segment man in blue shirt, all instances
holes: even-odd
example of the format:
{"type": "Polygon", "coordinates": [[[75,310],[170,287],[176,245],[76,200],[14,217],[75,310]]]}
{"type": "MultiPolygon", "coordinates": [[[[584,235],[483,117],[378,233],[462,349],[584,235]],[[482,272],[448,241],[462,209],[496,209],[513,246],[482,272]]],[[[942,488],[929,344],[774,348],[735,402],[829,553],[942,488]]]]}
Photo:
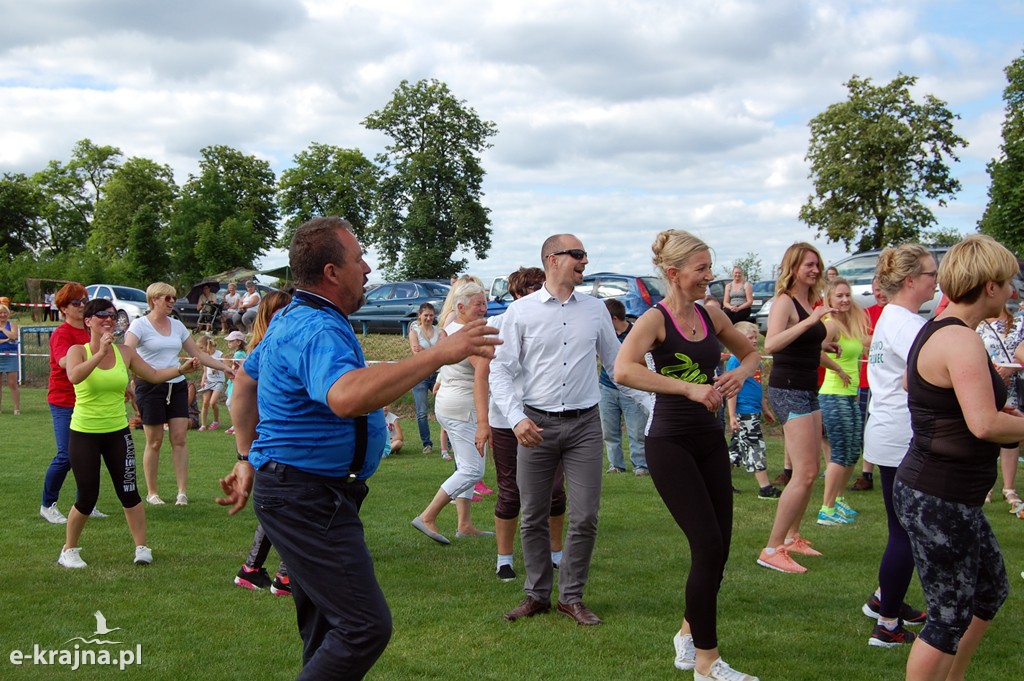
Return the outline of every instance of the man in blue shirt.
{"type": "Polygon", "coordinates": [[[297,289],[293,302],[276,315],[265,336],[236,375],[231,404],[239,462],[221,484],[226,497],[218,500],[232,515],[245,506],[251,489],[256,515],[289,568],[300,634],[304,644],[302,679],[362,678],[383,652],[391,636],[391,614],[376,579],[358,512],[368,492],[366,481],[376,470],[387,434],[382,409],[443,365],[457,362],[471,355],[490,355],[497,330],[475,321],[431,348],[399,362],[367,366],[347,316],[359,308],[370,269],[348,222],[338,218],[316,218],[299,227],[290,246],[289,262],[297,289]]]}

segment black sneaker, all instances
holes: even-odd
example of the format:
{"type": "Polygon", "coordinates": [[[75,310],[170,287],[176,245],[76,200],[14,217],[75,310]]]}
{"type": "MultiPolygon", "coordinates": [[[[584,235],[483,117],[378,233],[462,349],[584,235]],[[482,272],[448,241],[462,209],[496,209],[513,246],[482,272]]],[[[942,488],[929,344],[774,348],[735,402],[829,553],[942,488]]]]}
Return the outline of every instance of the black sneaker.
{"type": "Polygon", "coordinates": [[[505,582],[509,582],[516,579],[516,573],[511,565],[503,564],[497,568],[497,576],[500,581],[505,582]]]}
{"type": "Polygon", "coordinates": [[[283,576],[278,572],[270,586],[271,594],[284,597],[291,596],[292,592],[290,585],[290,580],[288,576],[283,576]]]}
{"type": "Polygon", "coordinates": [[[243,565],[234,578],[234,584],[243,588],[254,590],[262,590],[271,587],[271,580],[265,568],[253,569],[243,565]]]}
{"type": "Polygon", "coordinates": [[[875,624],[871,637],[868,640],[869,646],[878,647],[890,648],[912,643],[916,639],[916,634],[904,628],[900,622],[895,629],[891,631],[883,624],[879,622],[875,624]]]}
{"type": "Polygon", "coordinates": [[[778,500],[783,492],[774,486],[770,485],[767,487],[759,490],[758,498],[766,500],[778,500]]]}
{"type": "MultiPolygon", "coordinates": [[[[919,626],[924,624],[927,620],[927,615],[926,613],[916,609],[904,602],[901,606],[899,617],[904,624],[911,626],[919,626]]],[[[862,608],[863,614],[877,620],[880,616],[880,601],[877,595],[873,594],[862,608]]]]}

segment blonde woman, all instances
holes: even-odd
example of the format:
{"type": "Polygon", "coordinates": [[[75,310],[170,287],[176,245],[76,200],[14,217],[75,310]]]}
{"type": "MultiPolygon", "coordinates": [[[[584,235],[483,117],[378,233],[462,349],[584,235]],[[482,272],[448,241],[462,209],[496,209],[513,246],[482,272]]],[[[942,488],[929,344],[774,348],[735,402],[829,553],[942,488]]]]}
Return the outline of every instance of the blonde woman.
{"type": "Polygon", "coordinates": [[[822,260],[819,252],[809,243],[796,243],[788,248],[783,257],[774,300],[771,307],[764,350],[773,356],[773,367],[769,379],[769,401],[783,429],[793,473],[780,498],[775,519],[767,544],[756,561],[759,565],[786,573],[804,573],[806,569],[789,555],[821,556],[799,533],[802,518],[810,500],[811,488],[818,474],[822,419],[818,398],[817,370],[827,331],[822,319],[835,311],[826,305],[815,306],[821,299],[822,260]]]}
{"type": "Polygon", "coordinates": [[[745,279],[745,274],[740,266],[735,266],[732,271],[732,280],[725,285],[723,296],[723,310],[731,322],[735,323],[748,320],[750,316],[753,299],[753,290],[751,282],[745,279]]]}
{"type": "MultiPolygon", "coordinates": [[[[154,384],[140,379],[136,379],[136,398],[141,414],[146,439],[143,466],[147,492],[146,501],[152,505],[164,505],[158,491],[159,457],[164,435],[164,424],[168,424],[177,488],[176,506],[188,505],[187,488],[188,468],[187,431],[189,426],[188,403],[188,387],[184,377],[179,377],[165,383],[154,384]]],[[[181,322],[171,317],[176,299],[175,289],[167,283],[157,282],[147,287],[146,294],[150,312],[132,322],[125,336],[125,346],[137,350],[142,360],[157,370],[178,366],[178,357],[182,350],[191,357],[198,358],[201,364],[233,376],[231,367],[200,349],[181,322]]]]}
{"type": "MultiPolygon", "coordinates": [[[[6,373],[7,381],[10,390],[13,403],[13,415],[20,415],[20,387],[18,383],[18,326],[16,322],[11,321],[11,311],[7,305],[0,303],[0,374],[6,373]]],[[[0,383],[0,400],[2,400],[2,383],[0,383]]]]}
{"type": "Polygon", "coordinates": [[[818,525],[845,525],[855,521],[857,512],[847,504],[842,494],[862,450],[863,440],[863,425],[858,399],[861,360],[868,335],[868,317],[853,299],[851,287],[846,279],[835,277],[829,283],[825,305],[836,310],[824,320],[827,332],[826,343],[837,345],[838,353],[821,353],[821,364],[826,367],[825,377],[819,392],[819,400],[824,424],[830,445],[830,460],[826,469],[823,503],[817,518],[818,525]]]}

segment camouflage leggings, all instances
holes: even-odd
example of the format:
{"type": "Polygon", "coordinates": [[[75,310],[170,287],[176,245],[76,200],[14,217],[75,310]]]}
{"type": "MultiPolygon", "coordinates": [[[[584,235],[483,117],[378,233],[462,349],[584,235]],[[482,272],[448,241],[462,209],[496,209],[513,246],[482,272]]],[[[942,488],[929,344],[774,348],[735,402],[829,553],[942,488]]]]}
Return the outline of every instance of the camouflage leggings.
{"type": "Polygon", "coordinates": [[[893,490],[893,503],[898,518],[909,536],[914,560],[927,602],[928,620],[920,635],[922,640],[944,653],[954,655],[960,640],[974,616],[989,622],[1008,596],[1009,584],[1000,548],[982,508],[948,501],[910,488],[897,478],[893,490]]]}

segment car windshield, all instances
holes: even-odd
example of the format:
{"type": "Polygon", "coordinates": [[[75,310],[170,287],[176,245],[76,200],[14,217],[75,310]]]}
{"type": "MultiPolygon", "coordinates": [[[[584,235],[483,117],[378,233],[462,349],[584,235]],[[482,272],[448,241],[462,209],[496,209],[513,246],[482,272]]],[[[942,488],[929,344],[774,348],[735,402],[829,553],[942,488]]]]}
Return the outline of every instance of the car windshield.
{"type": "Polygon", "coordinates": [[[145,292],[141,290],[127,287],[121,287],[113,286],[112,289],[118,300],[122,301],[142,303],[145,304],[147,301],[145,292]]]}
{"type": "Polygon", "coordinates": [[[775,281],[769,280],[762,280],[764,281],[759,281],[753,284],[753,293],[758,294],[773,294],[775,289],[775,281]]]}
{"type": "Polygon", "coordinates": [[[427,294],[431,296],[440,296],[442,297],[447,296],[449,288],[442,285],[429,282],[420,285],[427,290],[427,294]]]}

